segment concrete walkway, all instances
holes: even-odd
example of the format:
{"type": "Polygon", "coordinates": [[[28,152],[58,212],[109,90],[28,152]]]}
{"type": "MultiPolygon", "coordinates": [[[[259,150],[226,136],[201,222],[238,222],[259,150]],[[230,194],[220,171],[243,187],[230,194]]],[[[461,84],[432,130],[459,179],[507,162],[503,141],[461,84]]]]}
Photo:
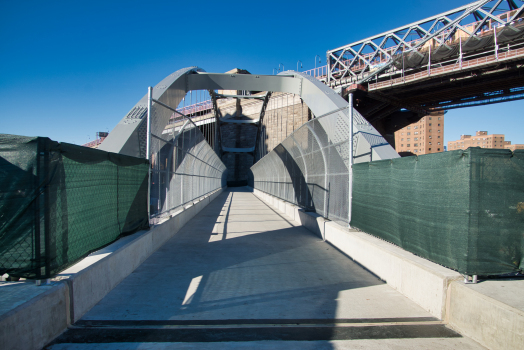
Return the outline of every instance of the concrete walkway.
{"type": "Polygon", "coordinates": [[[124,348],[169,348],[166,342],[185,348],[200,348],[196,342],[205,341],[209,349],[229,348],[225,344],[240,346],[241,342],[225,343],[231,341],[250,341],[253,348],[264,348],[273,342],[272,348],[302,348],[300,340],[319,341],[317,348],[336,349],[357,348],[448,348],[479,349],[478,344],[455,333],[425,311],[308,230],[292,223],[284,216],[276,212],[245,189],[235,189],[224,192],[85,315],[74,327],[57,339],[51,349],[124,348]]]}

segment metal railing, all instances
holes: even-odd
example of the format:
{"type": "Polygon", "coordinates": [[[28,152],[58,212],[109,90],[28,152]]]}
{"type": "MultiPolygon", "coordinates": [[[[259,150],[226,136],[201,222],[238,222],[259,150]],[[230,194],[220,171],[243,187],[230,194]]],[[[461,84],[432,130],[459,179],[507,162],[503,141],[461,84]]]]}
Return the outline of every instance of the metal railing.
{"type": "Polygon", "coordinates": [[[318,79],[325,78],[327,75],[328,70],[328,66],[326,65],[315,68],[301,72],[303,73],[312,76],[318,79]]]}
{"type": "MultiPolygon", "coordinates": [[[[160,222],[185,205],[199,198],[226,186],[226,167],[209,144],[197,125],[188,117],[184,115],[185,121],[182,127],[177,131],[173,128],[171,133],[158,135],[151,134],[150,143],[150,169],[151,173],[150,184],[150,209],[151,224],[160,222]]],[[[155,120],[155,114],[165,114],[165,109],[172,109],[152,99],[150,117],[155,120]]]]}
{"type": "Polygon", "coordinates": [[[370,83],[368,90],[373,90],[388,86],[403,84],[407,82],[431,76],[436,76],[442,74],[447,74],[451,72],[476,68],[496,62],[501,62],[519,57],[524,56],[524,48],[514,50],[510,50],[491,55],[454,63],[454,64],[436,68],[431,67],[429,69],[416,73],[397,78],[375,83],[370,83]]]}

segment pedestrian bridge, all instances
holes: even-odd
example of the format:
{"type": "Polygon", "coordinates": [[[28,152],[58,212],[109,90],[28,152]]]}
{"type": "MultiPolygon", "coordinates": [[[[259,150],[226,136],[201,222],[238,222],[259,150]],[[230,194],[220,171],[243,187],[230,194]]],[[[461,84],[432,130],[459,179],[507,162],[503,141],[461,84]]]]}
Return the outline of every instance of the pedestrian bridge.
{"type": "Polygon", "coordinates": [[[2,285],[6,297],[1,298],[0,335],[7,349],[37,349],[47,344],[49,349],[192,348],[254,348],[309,349],[383,348],[480,349],[483,345],[492,348],[518,348],[522,343],[522,301],[500,296],[501,284],[465,285],[461,274],[415,255],[373,236],[347,227],[351,220],[352,167],[354,163],[399,157],[377,131],[340,96],[315,79],[295,72],[287,72],[278,76],[250,76],[206,73],[195,67],[176,71],[156,86],[127,114],[104,142],[101,150],[150,159],[149,207],[150,229],[127,236],[97,251],[60,273],[47,284],[39,287],[22,282],[2,285]],[[216,107],[216,99],[225,96],[224,91],[253,91],[256,98],[264,99],[253,147],[248,150],[223,148],[219,129],[212,145],[187,115],[183,127],[169,136],[162,132],[188,90],[208,90],[215,107],[216,124],[228,122],[216,107]],[[260,127],[268,97],[275,90],[300,95],[316,117],[297,130],[267,155],[260,152],[263,141],[260,127]],[[257,164],[252,167],[251,186],[227,188],[224,183],[225,166],[220,159],[223,152],[251,153],[257,164]],[[515,328],[502,326],[507,319],[515,328]]]}
{"type": "Polygon", "coordinates": [[[87,348],[101,348],[105,346],[130,346],[129,342],[155,348],[148,343],[189,342],[190,348],[200,348],[203,342],[221,342],[220,348],[238,347],[245,348],[332,348],[362,346],[366,348],[382,347],[386,343],[393,347],[452,348],[476,349],[481,347],[447,327],[440,319],[412,301],[289,216],[266,203],[247,188],[236,188],[223,191],[172,237],[76,322],[74,326],[57,338],[51,349],[65,349],[77,344],[94,343],[87,348]]]}

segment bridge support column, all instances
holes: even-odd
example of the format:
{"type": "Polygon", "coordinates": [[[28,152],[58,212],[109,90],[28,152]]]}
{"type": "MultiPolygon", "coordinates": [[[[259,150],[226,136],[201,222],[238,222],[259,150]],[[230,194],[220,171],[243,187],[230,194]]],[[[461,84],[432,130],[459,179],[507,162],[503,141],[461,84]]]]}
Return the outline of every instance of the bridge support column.
{"type": "MultiPolygon", "coordinates": [[[[147,122],[146,151],[146,159],[150,161],[151,145],[151,117],[153,94],[153,89],[150,85],[148,88],[148,100],[147,115],[147,119],[146,124],[147,122]]],[[[151,194],[151,164],[148,164],[148,184],[147,203],[148,221],[148,225],[151,226],[150,200],[151,194]]]]}
{"type": "Polygon", "coordinates": [[[348,141],[349,153],[348,171],[349,175],[348,194],[348,225],[351,226],[352,197],[352,185],[353,175],[352,171],[353,159],[353,134],[354,136],[353,129],[353,93],[351,92],[348,96],[348,104],[349,112],[348,110],[349,122],[349,137],[348,141]]]}

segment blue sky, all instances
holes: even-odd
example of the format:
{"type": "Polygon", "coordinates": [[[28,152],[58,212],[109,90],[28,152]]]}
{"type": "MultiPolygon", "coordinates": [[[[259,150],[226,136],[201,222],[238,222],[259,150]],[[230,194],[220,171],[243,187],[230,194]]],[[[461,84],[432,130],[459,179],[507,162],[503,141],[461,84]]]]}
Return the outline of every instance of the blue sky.
{"type": "MultiPolygon", "coordinates": [[[[325,51],[456,7],[467,2],[446,0],[436,2],[422,1],[392,1],[323,3],[318,1],[273,1],[257,2],[235,1],[224,2],[214,1],[185,2],[177,1],[0,1],[0,132],[32,136],[46,136],[58,141],[81,144],[94,139],[96,131],[110,131],[146,92],[149,85],[153,86],[170,73],[186,66],[199,66],[210,72],[224,72],[236,67],[258,74],[270,74],[281,62],[288,69],[296,69],[297,60],[303,61],[303,70],[314,68],[315,55],[320,55],[325,65],[325,51]]],[[[448,111],[445,121],[445,141],[457,139],[461,134],[470,134],[478,130],[486,130],[490,133],[503,133],[514,143],[524,143],[524,125],[521,121],[524,101],[448,111]]]]}

